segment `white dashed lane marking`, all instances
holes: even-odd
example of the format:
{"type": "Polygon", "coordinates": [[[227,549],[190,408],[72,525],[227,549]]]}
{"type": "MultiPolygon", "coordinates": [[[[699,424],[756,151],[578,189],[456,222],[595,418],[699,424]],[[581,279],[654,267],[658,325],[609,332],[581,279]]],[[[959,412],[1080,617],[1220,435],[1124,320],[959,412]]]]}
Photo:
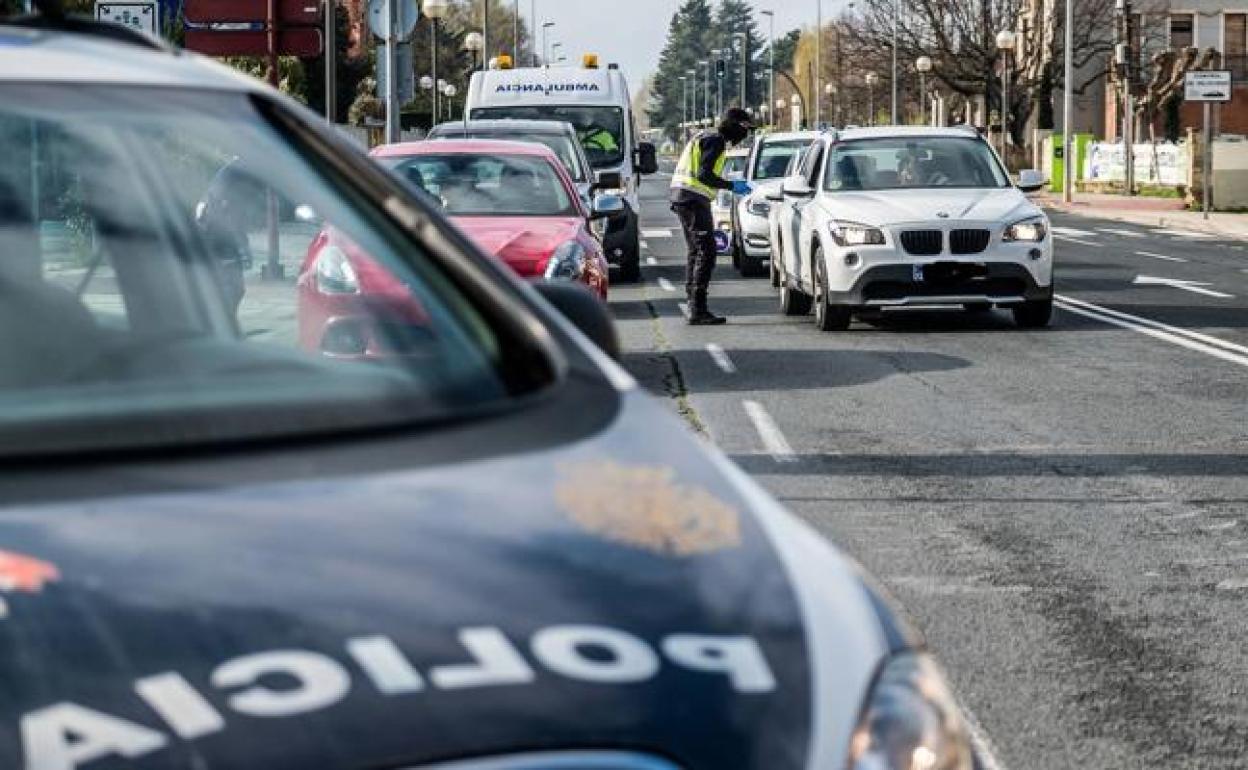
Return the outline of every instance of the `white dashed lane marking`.
{"type": "Polygon", "coordinates": [[[1100,246],[1097,243],[1079,238],[1057,234],[1055,238],[1059,240],[1071,242],[1086,246],[1095,247],[1100,246]]]}
{"type": "Polygon", "coordinates": [[[705,347],[707,352],[715,363],[723,372],[731,374],[736,372],[737,368],[735,364],[724,349],[719,345],[715,343],[707,343],[705,347]]]}
{"type": "Polygon", "coordinates": [[[1165,255],[1144,251],[1136,251],[1135,254],[1162,260],[1182,263],[1186,263],[1188,260],[1181,258],[1165,255]]]}
{"type": "Polygon", "coordinates": [[[795,460],[794,452],[789,442],[771,416],[760,403],[747,399],[743,404],[744,410],[752,423],[766,451],[777,462],[791,462],[795,460]]]}
{"type": "Polygon", "coordinates": [[[1092,231],[1076,228],[1064,226],[1054,226],[1052,229],[1055,234],[1067,236],[1088,237],[1095,235],[1092,231]]]}

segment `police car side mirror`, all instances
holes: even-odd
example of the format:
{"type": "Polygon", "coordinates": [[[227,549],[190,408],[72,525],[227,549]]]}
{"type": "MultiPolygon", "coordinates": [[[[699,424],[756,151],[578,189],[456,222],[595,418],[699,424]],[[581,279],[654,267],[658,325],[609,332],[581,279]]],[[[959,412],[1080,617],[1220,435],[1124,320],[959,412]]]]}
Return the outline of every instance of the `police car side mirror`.
{"type": "Polygon", "coordinates": [[[610,172],[604,171],[597,173],[596,180],[591,187],[592,190],[608,189],[613,190],[621,189],[623,185],[621,173],[615,172],[610,172]]]}
{"type": "Polygon", "coordinates": [[[787,197],[806,198],[813,197],[816,191],[806,182],[805,178],[798,176],[789,176],[782,184],[782,194],[787,197]]]}
{"type": "Polygon", "coordinates": [[[1026,193],[1036,192],[1044,187],[1046,181],[1042,172],[1034,169],[1028,169],[1020,171],[1017,185],[1019,189],[1026,193]]]}
{"type": "Polygon", "coordinates": [[[532,284],[539,294],[612,359],[618,360],[620,356],[620,343],[614,321],[605,304],[591,291],[582,284],[567,280],[553,280],[535,279],[532,284]]]}
{"type": "Polygon", "coordinates": [[[638,173],[645,175],[658,173],[657,151],[654,145],[648,142],[642,142],[638,144],[636,169],[638,173]]]}
{"type": "Polygon", "coordinates": [[[594,201],[589,219],[594,220],[606,218],[614,218],[624,213],[625,207],[624,201],[621,197],[613,195],[601,195],[594,201]]]}

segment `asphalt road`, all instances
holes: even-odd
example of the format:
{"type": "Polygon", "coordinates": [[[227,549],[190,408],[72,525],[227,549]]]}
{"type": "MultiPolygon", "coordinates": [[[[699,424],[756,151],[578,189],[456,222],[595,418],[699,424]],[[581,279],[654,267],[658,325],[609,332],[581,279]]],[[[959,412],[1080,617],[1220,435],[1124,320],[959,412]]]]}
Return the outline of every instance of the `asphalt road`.
{"type": "Polygon", "coordinates": [[[981,318],[943,310],[901,311],[842,333],[819,333],[809,319],[785,319],[766,279],[742,279],[721,259],[710,306],[731,320],[723,327],[687,327],[682,316],[684,243],[665,202],[667,178],[659,175],[644,187],[644,283],[610,289],[631,372],[777,496],[878,577],[943,661],[963,702],[1003,768],[1244,767],[1248,762],[1248,247],[1207,237],[1070,216],[1056,216],[1059,309],[1049,330],[1020,331],[1003,310],[981,318]]]}

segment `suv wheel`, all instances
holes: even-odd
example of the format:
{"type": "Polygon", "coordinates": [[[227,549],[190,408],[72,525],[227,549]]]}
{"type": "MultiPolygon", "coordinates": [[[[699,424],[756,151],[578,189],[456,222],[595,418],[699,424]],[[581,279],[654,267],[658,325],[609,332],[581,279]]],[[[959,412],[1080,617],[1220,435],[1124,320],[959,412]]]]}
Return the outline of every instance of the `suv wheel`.
{"type": "Polygon", "coordinates": [[[822,331],[840,331],[849,328],[852,314],[850,306],[830,303],[826,268],[821,249],[815,248],[812,258],[815,276],[815,295],[814,299],[815,317],[815,326],[822,331]]]}
{"type": "Polygon", "coordinates": [[[1015,306],[1012,310],[1014,319],[1017,325],[1023,328],[1040,328],[1049,325],[1052,313],[1052,299],[1031,301],[1015,306]]]}

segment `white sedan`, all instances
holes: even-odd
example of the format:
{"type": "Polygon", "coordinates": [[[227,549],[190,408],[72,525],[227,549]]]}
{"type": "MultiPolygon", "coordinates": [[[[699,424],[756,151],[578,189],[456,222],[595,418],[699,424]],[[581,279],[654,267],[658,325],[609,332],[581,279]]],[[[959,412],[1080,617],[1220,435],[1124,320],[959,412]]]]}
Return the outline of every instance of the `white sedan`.
{"type": "Polygon", "coordinates": [[[826,132],[813,144],[780,189],[767,193],[774,206],[772,249],[784,314],[805,315],[814,306],[816,325],[823,330],[847,329],[855,312],[919,305],[963,305],[968,311],[984,312],[995,306],[1009,307],[1020,327],[1046,326],[1052,313],[1052,243],[1048,218],[1023,195],[1044,185],[1037,171],[1023,171],[1019,185],[1013,184],[998,157],[978,133],[968,128],[885,127],[826,132]]]}

